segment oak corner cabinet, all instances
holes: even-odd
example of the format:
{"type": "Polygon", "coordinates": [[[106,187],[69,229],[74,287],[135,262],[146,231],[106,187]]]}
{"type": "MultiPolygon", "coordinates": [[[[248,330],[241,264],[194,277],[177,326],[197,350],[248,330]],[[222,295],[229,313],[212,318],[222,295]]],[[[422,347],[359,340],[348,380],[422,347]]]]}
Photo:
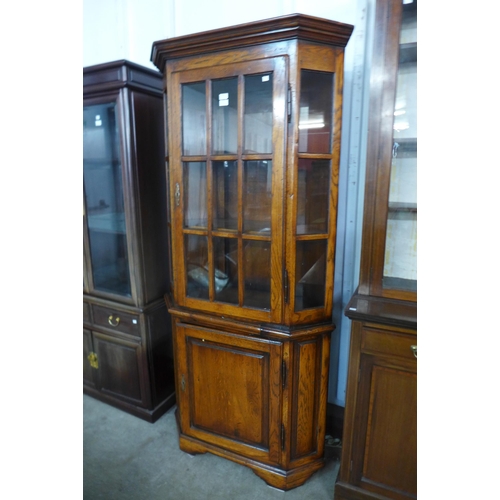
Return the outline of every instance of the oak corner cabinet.
{"type": "Polygon", "coordinates": [[[341,465],[335,488],[334,500],[408,500],[417,498],[417,278],[416,270],[417,206],[416,188],[417,166],[416,91],[417,79],[417,0],[376,0],[375,33],[370,85],[370,102],[363,229],[359,286],[344,311],[352,321],[341,465]]]}
{"type": "Polygon", "coordinates": [[[123,60],[83,68],[83,176],[84,198],[83,225],[83,392],[150,422],[154,422],[175,403],[175,390],[170,316],[162,297],[169,288],[168,243],[165,233],[166,211],[164,152],[164,131],[162,78],[160,72],[123,60]]]}
{"type": "Polygon", "coordinates": [[[169,233],[172,239],[173,289],[165,298],[172,316],[181,450],[191,453],[210,452],[248,466],[269,484],[284,491],[300,485],[324,464],[324,446],[332,309],[342,101],[344,49],[353,30],[353,26],[304,15],[292,15],[154,42],[151,60],[163,72],[168,128],[169,233]]]}

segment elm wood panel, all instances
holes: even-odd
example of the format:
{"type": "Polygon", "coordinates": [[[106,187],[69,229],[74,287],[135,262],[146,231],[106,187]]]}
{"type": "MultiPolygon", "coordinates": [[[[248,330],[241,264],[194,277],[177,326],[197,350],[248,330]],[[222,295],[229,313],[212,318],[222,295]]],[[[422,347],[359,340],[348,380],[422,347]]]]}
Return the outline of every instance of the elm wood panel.
{"type": "Polygon", "coordinates": [[[146,408],[150,403],[147,396],[145,374],[143,363],[142,345],[138,342],[127,341],[94,331],[93,336],[94,346],[99,365],[97,373],[99,390],[103,393],[146,408]]]}
{"type": "Polygon", "coordinates": [[[199,440],[266,463],[279,463],[281,447],[281,357],[282,343],[222,332],[176,322],[175,327],[177,395],[179,409],[181,433],[199,440]]]}
{"type": "Polygon", "coordinates": [[[392,357],[394,356],[414,360],[414,355],[411,346],[416,344],[416,331],[412,334],[391,332],[389,341],[387,331],[364,327],[361,340],[361,348],[363,352],[384,355],[392,357]]]}
{"type": "Polygon", "coordinates": [[[294,347],[294,355],[293,382],[294,386],[293,395],[292,429],[291,452],[291,460],[317,452],[318,445],[317,438],[319,383],[318,379],[321,371],[321,339],[316,338],[309,341],[298,342],[294,347]]]}
{"type": "Polygon", "coordinates": [[[83,331],[83,384],[95,388],[95,383],[94,368],[91,367],[88,357],[93,351],[92,339],[92,335],[90,330],[84,328],[83,331]]]}

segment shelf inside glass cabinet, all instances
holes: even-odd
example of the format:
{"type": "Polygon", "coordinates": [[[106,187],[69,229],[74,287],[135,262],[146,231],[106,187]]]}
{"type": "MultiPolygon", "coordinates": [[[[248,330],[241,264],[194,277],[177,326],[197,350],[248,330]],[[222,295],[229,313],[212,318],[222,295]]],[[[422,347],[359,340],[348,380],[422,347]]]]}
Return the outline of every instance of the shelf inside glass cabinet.
{"type": "Polygon", "coordinates": [[[386,238],[383,281],[383,288],[416,291],[417,267],[417,20],[416,1],[409,3],[404,3],[400,36],[399,56],[396,91],[394,107],[392,158],[390,172],[390,183],[387,216],[386,238]]]}

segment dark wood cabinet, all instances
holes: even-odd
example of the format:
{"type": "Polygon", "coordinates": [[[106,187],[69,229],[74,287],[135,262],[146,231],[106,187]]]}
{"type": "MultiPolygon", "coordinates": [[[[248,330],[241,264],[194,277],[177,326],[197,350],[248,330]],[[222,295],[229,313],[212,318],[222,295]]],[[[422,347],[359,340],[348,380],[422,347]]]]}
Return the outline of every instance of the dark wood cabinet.
{"type": "Polygon", "coordinates": [[[167,252],[164,150],[164,133],[162,78],[159,73],[127,61],[114,62],[83,68],[83,158],[84,192],[83,240],[84,244],[83,305],[83,392],[147,420],[153,422],[175,403],[171,321],[162,296],[170,287],[167,252]]]}
{"type": "Polygon", "coordinates": [[[376,0],[375,35],[370,87],[370,107],[362,249],[359,287],[344,311],[352,322],[341,466],[335,489],[335,500],[407,500],[417,498],[417,358],[416,194],[417,150],[416,119],[416,53],[417,1],[376,0]]]}
{"type": "Polygon", "coordinates": [[[170,212],[168,226],[172,238],[173,288],[165,298],[172,316],[181,449],[190,453],[211,452],[250,467],[270,485],[286,490],[300,485],[324,464],[324,445],[333,296],[333,285],[343,82],[343,57],[353,26],[304,15],[293,15],[154,42],[151,59],[164,74],[165,101],[168,116],[167,155],[170,212]]]}

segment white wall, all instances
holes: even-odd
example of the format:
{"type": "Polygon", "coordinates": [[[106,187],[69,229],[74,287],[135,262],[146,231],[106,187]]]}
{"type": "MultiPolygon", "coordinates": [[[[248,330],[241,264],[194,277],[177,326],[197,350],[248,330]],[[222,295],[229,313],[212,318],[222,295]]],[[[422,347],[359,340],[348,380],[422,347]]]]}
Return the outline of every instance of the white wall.
{"type": "Polygon", "coordinates": [[[154,41],[197,32],[294,13],[308,14],[354,25],[355,29],[345,51],[344,101],[338,220],[338,234],[336,260],[334,321],[337,327],[332,336],[329,389],[328,401],[344,407],[350,330],[350,322],[343,314],[344,308],[356,288],[358,280],[361,231],[367,112],[367,51],[370,47],[370,32],[373,16],[373,0],[336,0],[330,3],[323,0],[254,0],[236,5],[233,0],[213,0],[209,2],[198,0],[83,0],[83,67],[121,59],[125,59],[156,70],[150,60],[151,48],[154,41]]]}

